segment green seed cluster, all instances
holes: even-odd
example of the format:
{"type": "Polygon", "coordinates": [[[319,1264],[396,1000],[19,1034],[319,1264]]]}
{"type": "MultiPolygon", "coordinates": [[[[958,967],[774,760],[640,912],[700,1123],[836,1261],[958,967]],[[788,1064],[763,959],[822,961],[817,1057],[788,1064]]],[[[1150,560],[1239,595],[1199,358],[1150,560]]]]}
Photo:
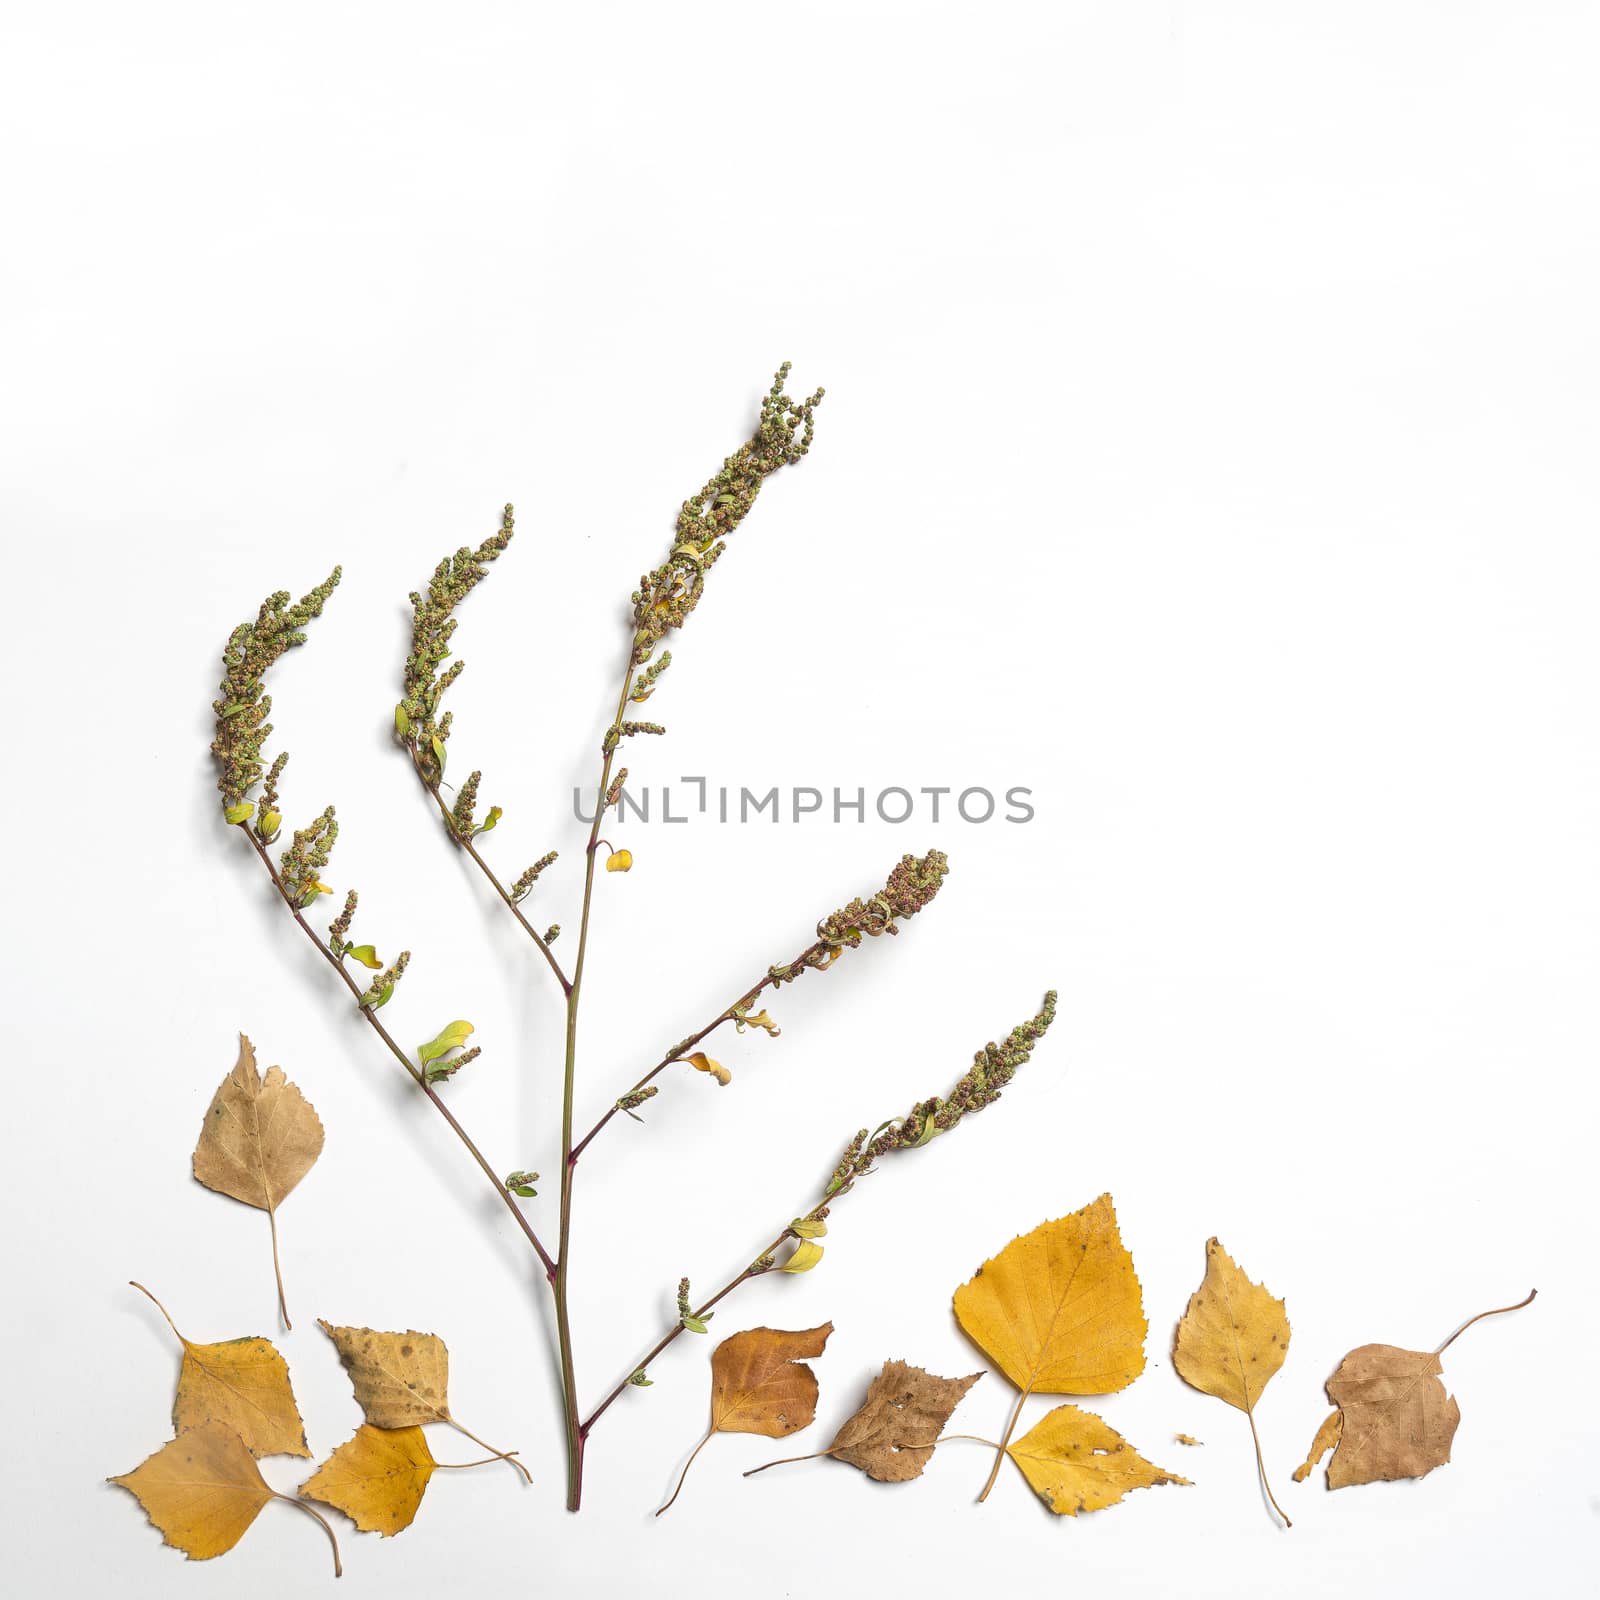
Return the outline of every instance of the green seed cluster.
{"type": "Polygon", "coordinates": [[[282,852],[279,871],[285,891],[294,905],[301,908],[308,906],[324,891],[320,883],[321,873],[326,867],[339,833],[334,808],[330,805],[305,828],[294,833],[292,843],[282,852]]]}
{"type": "MultiPolygon", "coordinates": [[[[264,600],[254,621],[242,622],[230,635],[222,657],[224,669],[219,698],[212,704],[217,724],[211,749],[221,767],[217,785],[225,808],[241,804],[263,774],[262,745],[273,729],[267,721],[272,701],[263,691],[264,674],[288,649],[305,642],[304,626],[320,615],[342,573],[336,566],[327,579],[292,606],[288,591],[278,591],[264,600]]],[[[272,768],[272,800],[286,757],[280,756],[272,768]]]]}
{"type": "Polygon", "coordinates": [[[958,1124],[966,1114],[979,1112],[999,1099],[1003,1090],[1029,1058],[1034,1045],[1041,1039],[1056,1017],[1057,992],[1049,990],[1039,1012],[1031,1019],[1016,1026],[1002,1044],[988,1043],[975,1054],[973,1064],[945,1097],[934,1097],[913,1106],[905,1118],[877,1134],[867,1145],[866,1154],[869,1161],[891,1150],[917,1147],[958,1124]]]}
{"type": "Polygon", "coordinates": [[[921,858],[907,853],[892,871],[882,891],[865,902],[859,897],[818,924],[818,939],[833,946],[858,947],[864,938],[898,933],[896,918],[910,918],[932,902],[950,868],[945,853],[934,849],[921,858]]]}
{"type": "Polygon", "coordinates": [[[412,749],[425,781],[435,786],[443,776],[443,747],[450,733],[451,714],[437,715],[441,697],[462,672],[464,663],[456,659],[441,675],[438,668],[451,654],[449,646],[457,624],[452,612],[487,574],[487,566],[505,550],[514,534],[513,506],[504,507],[501,529],[474,549],[464,546],[438,564],[425,592],[410,594],[414,614],[411,649],[405,663],[405,691],[397,712],[396,725],[399,738],[412,749]]]}
{"type": "Polygon", "coordinates": [[[674,547],[663,564],[643,576],[633,598],[635,629],[634,661],[641,666],[648,662],[656,646],[669,631],[682,627],[699,601],[707,572],[725,550],[725,543],[751,509],[765,479],[783,467],[798,462],[809,451],[814,435],[814,411],[824,397],[821,387],[804,402],[796,402],[783,391],[792,364],[784,362],[762,404],[755,434],[724,461],[722,468],[679,510],[674,547]]]}

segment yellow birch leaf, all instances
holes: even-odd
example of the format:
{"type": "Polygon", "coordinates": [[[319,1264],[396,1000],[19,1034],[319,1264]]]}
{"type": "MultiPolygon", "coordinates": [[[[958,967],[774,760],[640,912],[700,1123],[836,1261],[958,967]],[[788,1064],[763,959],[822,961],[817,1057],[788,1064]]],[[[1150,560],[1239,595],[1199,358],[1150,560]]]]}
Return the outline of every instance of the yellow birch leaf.
{"type": "Polygon", "coordinates": [[[313,1107],[278,1066],[269,1067],[264,1080],[257,1069],[253,1045],[242,1033],[236,1066],[218,1088],[207,1111],[193,1158],[193,1176],[206,1187],[268,1212],[280,1311],[286,1328],[292,1328],[285,1301],[278,1249],[276,1210],[318,1159],[324,1144],[324,1129],[313,1107]]]}
{"type": "Polygon", "coordinates": [[[954,1310],[962,1329],[1023,1393],[1106,1394],[1122,1390],[1144,1371],[1147,1324],[1143,1311],[1140,1284],[1118,1228],[1112,1198],[1107,1193],[1075,1213],[1039,1227],[1012,1242],[954,1294],[954,1310]]]}
{"type": "Polygon", "coordinates": [[[319,1325],[332,1341],[352,1382],[355,1397],[367,1421],[379,1428],[398,1429],[434,1422],[445,1422],[515,1468],[529,1482],[527,1471],[509,1453],[497,1450],[461,1425],[451,1414],[448,1401],[448,1348],[439,1336],[415,1331],[383,1332],[365,1328],[337,1327],[319,1318],[319,1325]]]}
{"type": "Polygon", "coordinates": [[[1262,1489],[1287,1528],[1292,1525],[1275,1501],[1268,1483],[1253,1413],[1264,1387],[1284,1362],[1291,1333],[1283,1301],[1272,1296],[1263,1285],[1251,1282],[1213,1236],[1207,1243],[1207,1270],[1201,1285],[1191,1298],[1176,1333],[1173,1362],[1180,1376],[1191,1386],[1245,1412],[1249,1419],[1262,1489]]]}
{"type": "Polygon", "coordinates": [[[1038,1496],[1057,1515],[1077,1516],[1081,1512],[1099,1510],[1119,1502],[1128,1491],[1164,1484],[1188,1485],[1190,1481],[1151,1464],[1099,1417],[1068,1403],[1052,1410],[1022,1438],[1006,1449],[1038,1496]]]}
{"type": "Polygon", "coordinates": [[[1122,1243],[1111,1196],[1104,1193],[1089,1205],[1015,1239],[954,1293],[954,1311],[962,1328],[1020,1390],[980,1500],[986,1499],[997,1478],[1005,1451],[1028,1394],[1107,1394],[1123,1389],[1144,1371],[1147,1328],[1140,1287],[1131,1256],[1122,1243]]]}
{"type": "Polygon", "coordinates": [[[156,1305],[184,1349],[173,1411],[174,1430],[180,1433],[212,1421],[220,1422],[238,1435],[254,1456],[281,1454],[309,1457],[303,1422],[293,1394],[286,1362],[274,1345],[264,1338],[250,1337],[210,1344],[193,1344],[176,1327],[163,1305],[142,1284],[132,1283],[156,1305]]]}
{"type": "Polygon", "coordinates": [[[672,1497],[655,1513],[660,1516],[678,1497],[690,1466],[706,1443],[718,1432],[744,1432],[770,1437],[781,1437],[809,1426],[815,1416],[818,1386],[814,1372],[803,1360],[820,1355],[834,1326],[829,1322],[809,1330],[787,1331],[761,1327],[734,1334],[717,1346],[712,1357],[711,1424],[685,1464],[672,1497]]]}
{"type": "Polygon", "coordinates": [[[411,1525],[436,1465],[420,1427],[380,1428],[364,1422],[351,1439],[339,1446],[297,1493],[333,1506],[349,1517],[359,1529],[391,1536],[411,1525]]]}
{"type": "MultiPolygon", "coordinates": [[[[183,1551],[192,1560],[208,1560],[234,1548],[270,1498],[299,1503],[270,1489],[264,1481],[248,1448],[238,1434],[221,1422],[211,1421],[186,1431],[162,1447],[131,1472],[107,1480],[133,1493],[168,1544],[183,1551]]],[[[333,1544],[336,1577],[342,1573],[336,1540],[326,1522],[309,1506],[297,1506],[321,1523],[333,1544]]]]}

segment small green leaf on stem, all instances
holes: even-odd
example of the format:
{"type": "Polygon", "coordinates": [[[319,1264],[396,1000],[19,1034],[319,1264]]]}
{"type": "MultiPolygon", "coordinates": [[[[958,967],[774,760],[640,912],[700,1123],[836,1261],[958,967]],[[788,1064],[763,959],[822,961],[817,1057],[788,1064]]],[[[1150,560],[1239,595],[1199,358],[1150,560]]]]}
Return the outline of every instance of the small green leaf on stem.
{"type": "Polygon", "coordinates": [[[475,1030],[470,1022],[458,1020],[450,1023],[432,1040],[417,1047],[419,1062],[425,1066],[440,1059],[451,1050],[464,1045],[466,1040],[475,1030]]]}
{"type": "Polygon", "coordinates": [[[229,825],[240,825],[247,821],[254,813],[255,808],[252,802],[240,802],[226,807],[224,811],[225,819],[229,825]]]}
{"type": "Polygon", "coordinates": [[[396,704],[394,718],[395,732],[400,739],[406,739],[410,731],[410,721],[403,704],[396,704]]]}
{"type": "Polygon", "coordinates": [[[810,1240],[827,1235],[827,1226],[825,1221],[815,1218],[798,1218],[790,1222],[788,1231],[803,1240],[810,1240]]]}
{"type": "Polygon", "coordinates": [[[383,964],[375,951],[375,947],[370,944],[348,946],[344,953],[370,970],[380,970],[383,964]]]}

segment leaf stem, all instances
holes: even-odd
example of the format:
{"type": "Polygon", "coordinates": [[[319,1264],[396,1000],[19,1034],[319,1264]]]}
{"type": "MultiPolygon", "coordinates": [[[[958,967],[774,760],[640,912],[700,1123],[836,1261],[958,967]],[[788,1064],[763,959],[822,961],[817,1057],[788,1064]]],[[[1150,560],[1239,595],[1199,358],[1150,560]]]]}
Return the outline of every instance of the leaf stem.
{"type": "Polygon", "coordinates": [[[1261,1487],[1273,1509],[1283,1522],[1286,1529],[1291,1528],[1292,1523],[1277,1502],[1271,1490],[1267,1477],[1260,1442],[1252,1409],[1246,1411],[1251,1430],[1261,1487]]]}
{"type": "Polygon", "coordinates": [[[1470,1318],[1452,1333],[1435,1351],[1435,1355],[1441,1355],[1458,1337],[1475,1323],[1487,1317],[1506,1313],[1521,1309],[1531,1304],[1536,1297],[1538,1291],[1534,1288],[1525,1299],[1514,1304],[1481,1312],[1470,1318]]]}
{"type": "Polygon", "coordinates": [[[357,1002],[360,1013],[461,1141],[515,1220],[544,1266],[548,1279],[555,1276],[555,1261],[547,1252],[516,1200],[509,1192],[450,1109],[427,1082],[423,1072],[393,1038],[375,1014],[376,1008],[359,1005],[364,992],[331,949],[307,922],[285,886],[265,847],[249,827],[242,829],[267,871],[277,891],[296,923],[318,951],[338,974],[357,1002]]]}
{"type": "Polygon", "coordinates": [[[276,1280],[280,1312],[286,1330],[292,1331],[292,1323],[287,1310],[281,1268],[275,1214],[275,1208],[268,1206],[267,1211],[271,1236],[274,1271],[276,1280]]]}
{"type": "Polygon", "coordinates": [[[323,1516],[303,1500],[272,1490],[269,1496],[295,1507],[311,1517],[320,1524],[327,1535],[332,1547],[336,1579],[342,1576],[342,1564],[336,1537],[331,1526],[323,1516]]]}
{"type": "MultiPolygon", "coordinates": [[[[896,1446],[898,1450],[932,1449],[941,1444],[953,1441],[967,1441],[976,1442],[997,1450],[1003,1450],[1004,1446],[993,1440],[970,1434],[946,1434],[933,1441],[918,1443],[904,1443],[896,1446]]],[[[833,1456],[848,1446],[837,1446],[804,1455],[774,1460],[745,1472],[741,1475],[747,1478],[777,1466],[833,1456]]]]}
{"type": "MultiPolygon", "coordinates": [[[[516,1452],[507,1452],[498,1450],[459,1423],[452,1415],[445,1419],[459,1432],[491,1453],[491,1459],[503,1460],[512,1465],[530,1486],[532,1482],[530,1474],[520,1461],[515,1459],[516,1452]]],[[[471,1463],[475,1465],[482,1463],[471,1463]]]]}
{"type": "Polygon", "coordinates": [[[978,1498],[978,1503],[983,1503],[990,1493],[996,1481],[1011,1438],[1020,1416],[1024,1404],[1031,1390],[1031,1385],[1020,1392],[1002,1437],[996,1446],[996,1453],[990,1473],[978,1498]]]}
{"type": "Polygon", "coordinates": [[[691,1453],[684,1466],[676,1487],[668,1501],[654,1513],[658,1517],[671,1507],[680,1494],[689,1469],[700,1452],[713,1435],[715,1429],[709,1429],[691,1453]]]}

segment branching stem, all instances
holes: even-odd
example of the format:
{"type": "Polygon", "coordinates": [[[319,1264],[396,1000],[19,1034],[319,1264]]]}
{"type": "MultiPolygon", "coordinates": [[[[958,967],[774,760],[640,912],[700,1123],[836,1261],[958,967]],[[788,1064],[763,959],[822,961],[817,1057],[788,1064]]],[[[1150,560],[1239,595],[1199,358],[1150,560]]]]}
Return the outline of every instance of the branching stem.
{"type": "Polygon", "coordinates": [[[242,829],[268,873],[276,889],[297,925],[339,976],[357,1002],[359,1012],[459,1138],[519,1226],[544,1267],[547,1278],[554,1280],[556,1263],[543,1246],[527,1217],[450,1109],[427,1081],[422,1069],[414,1064],[377,1017],[375,1007],[361,1006],[363,990],[323,938],[308,924],[286,887],[267,850],[250,827],[242,829]]]}

